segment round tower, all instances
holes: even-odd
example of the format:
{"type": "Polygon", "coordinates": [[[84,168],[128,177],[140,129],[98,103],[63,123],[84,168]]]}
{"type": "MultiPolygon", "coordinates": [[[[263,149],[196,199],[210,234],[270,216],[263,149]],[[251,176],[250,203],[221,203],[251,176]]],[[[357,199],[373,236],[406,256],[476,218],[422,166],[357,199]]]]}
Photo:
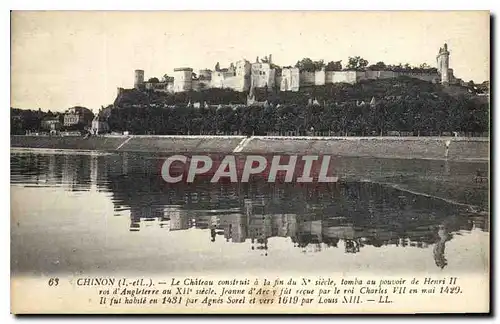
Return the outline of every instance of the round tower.
{"type": "Polygon", "coordinates": [[[134,87],[135,88],[137,89],[143,86],[144,82],[144,70],[135,70],[134,87]]]}
{"type": "Polygon", "coordinates": [[[445,43],[443,48],[440,49],[438,61],[438,69],[441,75],[441,83],[446,84],[448,84],[450,80],[449,69],[449,60],[450,52],[448,51],[448,47],[446,43],[445,43]]]}
{"type": "Polygon", "coordinates": [[[191,68],[175,68],[174,71],[174,92],[179,92],[188,91],[192,90],[192,77],[193,69],[191,68]]]}
{"type": "Polygon", "coordinates": [[[203,69],[199,70],[198,76],[200,79],[201,80],[211,80],[212,71],[208,69],[203,69]]]}

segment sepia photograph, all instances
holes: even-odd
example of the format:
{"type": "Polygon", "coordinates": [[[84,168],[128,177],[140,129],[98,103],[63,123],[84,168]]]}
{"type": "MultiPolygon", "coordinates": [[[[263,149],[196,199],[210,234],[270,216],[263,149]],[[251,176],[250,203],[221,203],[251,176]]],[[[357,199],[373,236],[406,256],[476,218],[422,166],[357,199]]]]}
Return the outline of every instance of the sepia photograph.
{"type": "Polygon", "coordinates": [[[10,192],[10,251],[11,313],[16,314],[209,314],[249,313],[253,314],[490,313],[490,11],[11,11],[10,192]]]}

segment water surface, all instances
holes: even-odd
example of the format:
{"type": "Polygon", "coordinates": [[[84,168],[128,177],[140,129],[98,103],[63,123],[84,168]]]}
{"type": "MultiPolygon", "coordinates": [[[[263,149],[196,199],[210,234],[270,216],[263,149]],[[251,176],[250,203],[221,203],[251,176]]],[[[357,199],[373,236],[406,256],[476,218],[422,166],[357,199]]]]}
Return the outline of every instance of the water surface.
{"type": "Polygon", "coordinates": [[[487,184],[473,182],[473,173],[487,167],[481,163],[353,158],[335,158],[334,166],[341,181],[335,184],[272,184],[257,180],[247,184],[224,183],[211,184],[207,178],[192,184],[167,185],[158,174],[161,157],[153,154],[11,151],[11,268],[13,274],[46,275],[55,273],[92,274],[130,273],[148,275],[173,272],[276,271],[300,271],[353,272],[362,271],[386,273],[439,272],[459,271],[469,273],[487,273],[489,261],[489,228],[487,208],[487,184]]]}

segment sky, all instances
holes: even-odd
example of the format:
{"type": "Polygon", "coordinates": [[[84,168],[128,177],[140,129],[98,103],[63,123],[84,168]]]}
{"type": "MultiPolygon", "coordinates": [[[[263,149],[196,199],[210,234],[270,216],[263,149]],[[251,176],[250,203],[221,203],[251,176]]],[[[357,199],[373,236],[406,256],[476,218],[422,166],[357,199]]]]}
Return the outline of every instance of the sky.
{"type": "Polygon", "coordinates": [[[361,56],[373,64],[381,60],[387,64],[409,63],[413,65],[428,64],[436,67],[436,56],[440,47],[446,42],[450,51],[450,67],[454,69],[455,76],[466,81],[473,80],[479,83],[489,79],[490,61],[490,17],[488,11],[445,11],[379,12],[289,11],[205,12],[197,11],[185,12],[145,11],[141,12],[106,11],[14,11],[11,15],[11,107],[60,111],[76,105],[85,106],[95,111],[115,101],[117,87],[132,88],[135,69],[145,69],[145,79],[171,74],[175,67],[214,68],[217,61],[223,67],[243,58],[253,62],[259,57],[272,54],[274,63],[282,66],[293,65],[304,57],[323,61],[340,60],[345,64],[350,56],[361,56]]]}

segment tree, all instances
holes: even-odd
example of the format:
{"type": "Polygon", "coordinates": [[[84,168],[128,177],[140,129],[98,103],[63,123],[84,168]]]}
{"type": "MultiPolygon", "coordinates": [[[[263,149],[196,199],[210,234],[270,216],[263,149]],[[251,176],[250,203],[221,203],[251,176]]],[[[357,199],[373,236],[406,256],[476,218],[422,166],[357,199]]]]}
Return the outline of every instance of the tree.
{"type": "Polygon", "coordinates": [[[353,109],[353,104],[351,103],[346,103],[342,105],[336,105],[334,106],[335,110],[335,114],[338,116],[336,124],[337,124],[338,131],[340,131],[342,135],[347,136],[348,131],[349,119],[348,112],[353,109]]]}
{"type": "Polygon", "coordinates": [[[409,63],[405,63],[404,68],[405,71],[410,71],[412,68],[410,64],[409,63]]]}
{"type": "Polygon", "coordinates": [[[421,69],[426,70],[431,69],[431,66],[426,63],[422,63],[419,67],[421,69]]]}
{"type": "Polygon", "coordinates": [[[385,103],[381,103],[376,107],[375,114],[375,127],[382,137],[383,133],[386,128],[387,113],[387,108],[385,103]]]}
{"type": "Polygon", "coordinates": [[[220,65],[218,61],[215,66],[215,71],[220,71],[220,65]]]}
{"type": "Polygon", "coordinates": [[[302,60],[298,61],[295,65],[295,67],[302,71],[307,71],[311,72],[315,71],[315,69],[314,62],[309,58],[303,58],[302,60]]]}
{"type": "MultiPolygon", "coordinates": [[[[228,89],[207,89],[199,92],[193,91],[173,94],[163,93],[153,93],[145,95],[137,91],[125,91],[120,103],[109,106],[111,115],[108,121],[112,130],[119,131],[128,130],[137,134],[194,134],[239,133],[259,135],[274,132],[303,134],[313,127],[315,131],[324,132],[333,131],[337,133],[365,135],[376,133],[382,135],[388,131],[410,131],[417,135],[429,135],[443,131],[462,131],[476,134],[489,131],[489,104],[484,97],[477,97],[467,93],[458,98],[443,92],[440,85],[408,77],[395,79],[370,80],[356,84],[333,84],[302,89],[298,92],[280,92],[262,89],[256,89],[260,101],[268,100],[270,105],[263,107],[223,107],[217,110],[216,105],[233,103],[245,103],[247,93],[241,93],[228,89]],[[216,106],[195,108],[185,106],[188,101],[206,103],[216,106]],[[373,97],[377,98],[375,105],[360,105],[356,103],[362,101],[369,102],[373,97]],[[321,105],[307,105],[309,97],[318,100],[321,105]],[[153,103],[157,107],[149,107],[153,103]]],[[[26,130],[36,130],[40,128],[40,121],[50,113],[41,111],[13,110],[11,116],[11,131],[16,134],[24,134],[26,130]]],[[[487,89],[489,84],[482,85],[487,89]]]]}
{"type": "Polygon", "coordinates": [[[148,81],[148,83],[158,83],[160,82],[158,78],[154,77],[152,79],[151,77],[148,81]]]}
{"type": "Polygon", "coordinates": [[[300,69],[298,70],[312,72],[320,70],[325,66],[324,60],[314,61],[313,61],[309,58],[303,58],[302,60],[298,61],[294,66],[300,69]]]}
{"type": "Polygon", "coordinates": [[[369,70],[376,71],[383,71],[387,69],[387,67],[385,63],[381,61],[380,61],[375,64],[370,65],[368,68],[369,70]]]}
{"type": "Polygon", "coordinates": [[[317,71],[322,70],[325,66],[324,60],[318,60],[320,61],[315,61],[313,62],[314,70],[317,71]]]}
{"type": "Polygon", "coordinates": [[[217,131],[221,131],[224,135],[230,134],[232,125],[231,122],[233,120],[233,116],[234,112],[232,108],[228,107],[223,107],[225,108],[218,109],[216,112],[216,122],[218,127],[217,131]]]}
{"type": "Polygon", "coordinates": [[[478,92],[483,93],[489,93],[490,89],[490,85],[489,81],[485,81],[482,83],[477,85],[478,92]]]}
{"type": "Polygon", "coordinates": [[[348,65],[346,66],[346,70],[350,70],[361,71],[365,69],[368,64],[368,61],[364,59],[359,56],[354,56],[356,57],[349,57],[348,61],[348,65]]]}
{"type": "Polygon", "coordinates": [[[341,62],[343,61],[330,61],[327,65],[326,63],[325,70],[328,71],[340,71],[342,70],[342,66],[341,62]]]}

